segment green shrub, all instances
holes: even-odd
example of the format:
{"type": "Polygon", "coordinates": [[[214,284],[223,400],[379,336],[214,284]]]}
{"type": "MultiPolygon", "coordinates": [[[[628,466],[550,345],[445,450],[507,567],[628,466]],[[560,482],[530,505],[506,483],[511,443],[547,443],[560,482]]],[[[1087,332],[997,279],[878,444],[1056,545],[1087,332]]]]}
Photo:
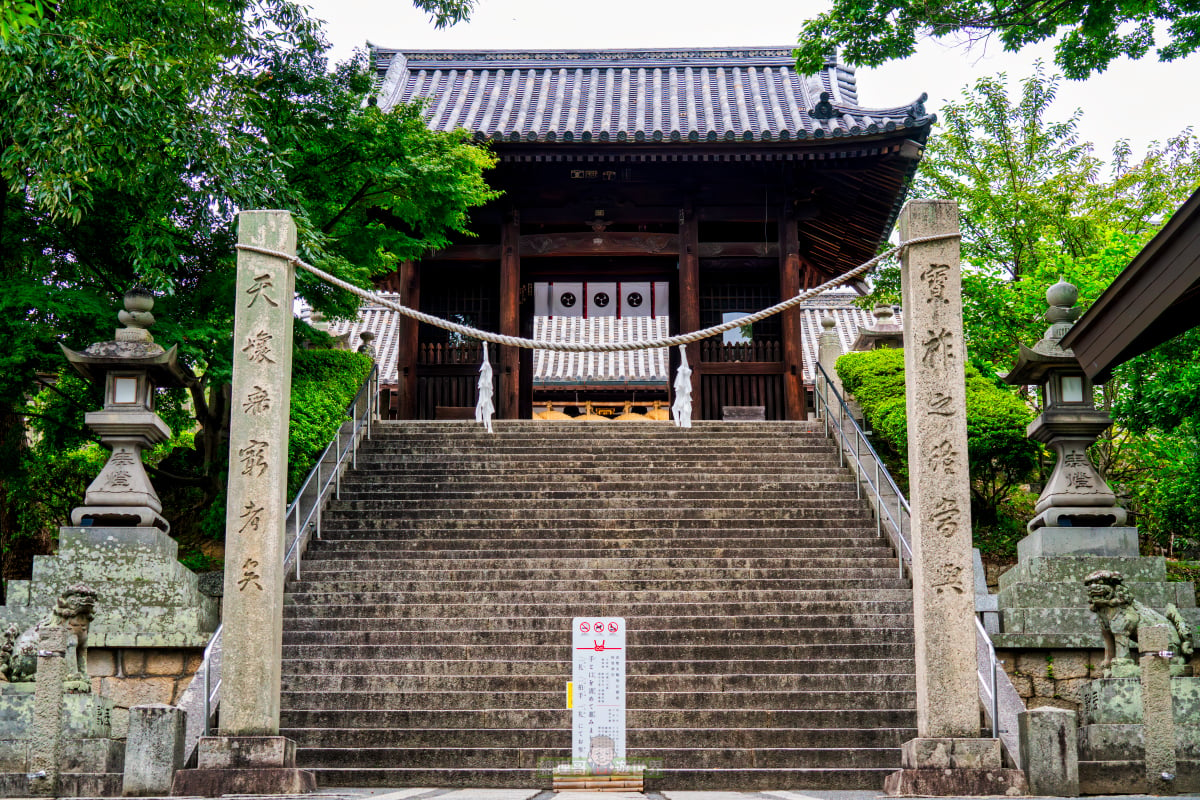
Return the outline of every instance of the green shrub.
{"type": "Polygon", "coordinates": [[[324,350],[303,350],[296,352],[293,364],[288,461],[288,495],[290,499],[340,426],[347,421],[346,410],[371,370],[372,360],[366,355],[348,351],[324,350]]]}
{"type": "MultiPolygon", "coordinates": [[[[971,482],[973,519],[977,528],[1000,524],[1005,502],[1016,488],[1030,476],[1037,463],[1037,445],[1026,437],[1025,429],[1033,415],[1013,390],[985,377],[972,365],[965,370],[969,467],[971,482]]],[[[854,395],[886,461],[899,467],[897,480],[907,477],[907,422],[905,410],[904,354],[902,349],[883,349],[874,351],[848,353],[838,360],[836,368],[847,392],[854,395]]]]}

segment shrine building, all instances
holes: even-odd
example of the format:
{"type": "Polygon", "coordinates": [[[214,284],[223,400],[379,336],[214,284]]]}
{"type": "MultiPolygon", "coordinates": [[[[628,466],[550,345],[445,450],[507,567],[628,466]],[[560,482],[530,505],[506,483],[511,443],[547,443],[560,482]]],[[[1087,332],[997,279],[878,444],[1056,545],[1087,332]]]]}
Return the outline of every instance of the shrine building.
{"type": "MultiPolygon", "coordinates": [[[[789,48],[578,51],[406,51],[374,47],[381,109],[423,100],[432,130],[465,129],[492,148],[500,163],[486,178],[503,196],[473,212],[469,236],[417,262],[406,262],[380,286],[425,312],[503,334],[580,341],[642,340],[704,328],[777,303],[871,259],[890,233],[934,120],[920,99],[882,110],[859,107],[854,70],[830,60],[816,76],[798,75],[789,48]]],[[[763,405],[767,419],[804,419],[810,402],[804,355],[819,328],[795,308],[743,329],[688,346],[697,419],[720,419],[724,405],[763,405]]],[[[621,354],[573,354],[500,347],[493,351],[499,418],[528,418],[548,400],[667,401],[677,352],[637,351],[621,354]]],[[[437,328],[397,317],[395,335],[378,337],[395,343],[395,367],[382,373],[395,386],[393,415],[402,419],[432,419],[474,406],[480,346],[437,328]]]]}

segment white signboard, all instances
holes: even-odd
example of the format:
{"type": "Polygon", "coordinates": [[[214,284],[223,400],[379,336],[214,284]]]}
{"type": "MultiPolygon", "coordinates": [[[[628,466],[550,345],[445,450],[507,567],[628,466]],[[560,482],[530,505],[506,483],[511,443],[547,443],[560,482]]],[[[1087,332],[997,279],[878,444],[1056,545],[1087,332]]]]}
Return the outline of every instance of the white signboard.
{"type": "Polygon", "coordinates": [[[572,637],[573,671],[572,758],[586,760],[594,770],[607,771],[615,761],[623,765],[626,754],[625,689],[626,630],[624,617],[575,617],[572,637]]]}

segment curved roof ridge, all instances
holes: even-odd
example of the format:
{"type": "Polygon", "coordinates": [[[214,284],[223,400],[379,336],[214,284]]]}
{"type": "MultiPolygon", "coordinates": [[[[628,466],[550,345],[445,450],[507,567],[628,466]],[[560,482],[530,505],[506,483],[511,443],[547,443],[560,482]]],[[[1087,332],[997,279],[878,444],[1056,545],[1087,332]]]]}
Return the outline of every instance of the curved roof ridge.
{"type": "Polygon", "coordinates": [[[860,109],[855,71],[831,56],[815,76],[797,74],[792,47],[641,48],[565,50],[430,50],[371,47],[379,83],[379,105],[384,108],[415,100],[427,100],[427,123],[435,130],[467,129],[477,137],[510,142],[774,142],[878,135],[908,128],[927,128],[934,117],[925,113],[923,100],[892,108],[860,109]],[[523,88],[501,104],[477,102],[497,82],[523,88]],[[608,92],[616,92],[621,101],[599,119],[585,112],[592,102],[613,102],[608,92]],[[696,77],[675,82],[681,70],[696,77]]]}

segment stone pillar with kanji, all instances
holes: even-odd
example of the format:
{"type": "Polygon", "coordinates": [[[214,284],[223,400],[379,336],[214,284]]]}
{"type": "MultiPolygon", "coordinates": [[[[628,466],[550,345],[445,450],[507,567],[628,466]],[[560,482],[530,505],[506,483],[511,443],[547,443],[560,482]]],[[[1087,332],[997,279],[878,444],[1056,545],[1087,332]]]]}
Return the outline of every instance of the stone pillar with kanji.
{"type": "MultiPolygon", "coordinates": [[[[172,793],[208,796],[233,793],[295,793],[315,788],[313,773],[295,768],[295,742],[279,736],[288,433],[291,384],[294,268],[288,258],[240,249],[236,282],[228,494],[226,517],[226,563],[223,605],[223,653],[220,698],[220,736],[200,739],[197,769],[178,772],[172,793]]],[[[297,228],[287,211],[246,211],[239,214],[239,244],[295,256],[297,228]]]]}
{"type": "Polygon", "coordinates": [[[957,205],[949,201],[912,201],[902,210],[898,224],[902,241],[938,235],[948,238],[908,246],[902,256],[906,400],[910,486],[918,737],[902,745],[902,768],[888,776],[884,789],[891,795],[966,796],[1023,793],[1025,779],[1020,770],[1002,770],[1000,740],[980,738],[980,708],[976,672],[976,643],[965,388],[965,344],[963,332],[957,205]]]}

